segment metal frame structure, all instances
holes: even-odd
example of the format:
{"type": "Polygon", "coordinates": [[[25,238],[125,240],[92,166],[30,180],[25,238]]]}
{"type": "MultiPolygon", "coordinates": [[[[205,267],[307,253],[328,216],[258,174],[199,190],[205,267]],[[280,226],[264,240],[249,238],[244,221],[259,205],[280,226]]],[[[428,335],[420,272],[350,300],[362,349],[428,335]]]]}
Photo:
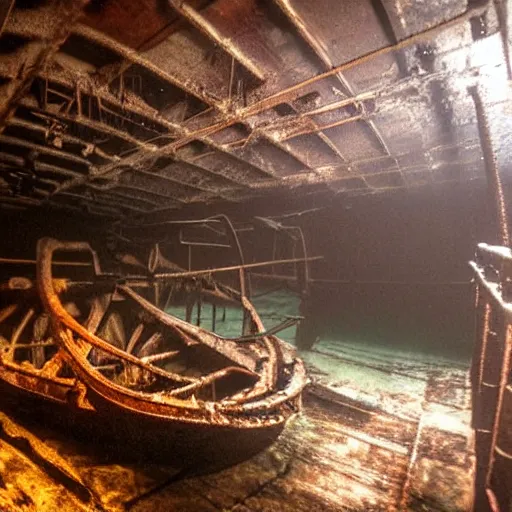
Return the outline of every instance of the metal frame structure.
{"type": "Polygon", "coordinates": [[[274,0],[273,4],[293,30],[296,41],[312,49],[320,73],[285,87],[273,86],[267,63],[248,55],[244,41],[236,37],[209,10],[199,11],[188,2],[169,1],[169,6],[192,30],[198,31],[208,44],[231,59],[228,95],[219,97],[209,83],[196,82],[186,70],[177,74],[167,69],[147,51],[140,52],[83,22],[75,24],[86,2],[65,2],[55,0],[40,8],[6,10],[2,35],[19,46],[0,61],[3,97],[0,106],[0,131],[7,130],[10,134],[2,136],[0,167],[28,182],[28,196],[0,197],[5,202],[19,201],[22,207],[30,200],[37,203],[74,209],[84,207],[115,216],[147,214],[160,211],[164,203],[169,210],[190,203],[239,200],[271,188],[287,186],[290,176],[296,183],[328,183],[348,177],[336,171],[343,168],[361,176],[361,188],[372,190],[371,182],[358,167],[358,159],[347,158],[339,142],[332,139],[332,130],[354,123],[365,125],[369,137],[377,143],[383,162],[393,162],[391,171],[386,168],[371,173],[403,172],[400,162],[402,155],[393,152],[366,103],[384,94],[383,90],[360,91],[350,84],[346,74],[388,55],[402,55],[403,50],[435,38],[438,34],[486,13],[493,6],[491,1],[476,5],[449,20],[435,23],[424,30],[399,39],[393,29],[386,9],[372,4],[377,18],[391,43],[335,65],[313,29],[289,0],[274,0]],[[71,40],[99,48],[112,55],[113,62],[85,73],[61,66],[71,40]],[[145,83],[141,73],[176,99],[173,109],[183,103],[185,110],[194,104],[195,111],[179,119],[144,96],[145,83]],[[332,84],[341,84],[343,99],[336,101],[329,99],[311,108],[299,107],[296,101],[316,87],[326,92],[332,84]],[[319,166],[310,162],[308,150],[300,141],[303,136],[312,136],[311,142],[333,157],[329,164],[319,166]],[[257,81],[256,90],[233,95],[233,90],[244,81],[240,69],[257,81]],[[33,151],[33,160],[12,161],[25,150],[33,151]],[[246,132],[242,137],[226,138],[231,129],[246,132]],[[132,73],[139,86],[129,87],[127,76],[132,73]],[[334,118],[325,123],[319,119],[329,111],[334,118]],[[284,104],[286,111],[282,117],[275,111],[284,104]],[[344,112],[347,107],[354,107],[355,113],[344,112]],[[27,177],[26,167],[32,168],[27,177]]]}

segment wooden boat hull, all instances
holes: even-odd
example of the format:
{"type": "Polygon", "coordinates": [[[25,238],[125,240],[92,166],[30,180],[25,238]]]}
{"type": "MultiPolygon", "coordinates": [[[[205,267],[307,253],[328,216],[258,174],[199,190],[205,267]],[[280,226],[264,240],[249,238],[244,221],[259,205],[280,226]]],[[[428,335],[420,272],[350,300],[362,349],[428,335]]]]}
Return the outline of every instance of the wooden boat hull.
{"type": "Polygon", "coordinates": [[[88,451],[94,446],[104,455],[127,460],[151,460],[163,462],[190,474],[221,469],[251,457],[272,443],[283,430],[286,420],[300,410],[300,396],[306,381],[304,366],[293,349],[266,331],[255,309],[241,291],[240,300],[249,336],[231,339],[225,338],[166,313],[127,286],[102,273],[97,257],[88,244],[43,239],[38,243],[37,276],[37,302],[5,310],[4,320],[18,307],[18,317],[11,317],[13,330],[0,340],[5,345],[5,358],[0,357],[0,385],[4,404],[19,412],[24,411],[39,424],[57,426],[85,443],[88,451]],[[94,280],[85,284],[96,286],[93,293],[77,284],[77,288],[68,288],[68,284],[55,279],[52,274],[52,256],[55,251],[87,252],[93,256],[94,280]],[[162,356],[176,358],[171,368],[157,366],[162,356]],[[42,360],[35,351],[49,346],[42,360]],[[124,336],[125,327],[131,336],[124,336]],[[105,295],[105,287],[111,291],[105,295]]]}
{"type": "Polygon", "coordinates": [[[285,420],[274,425],[249,428],[236,428],[230,425],[194,425],[189,423],[153,417],[114,407],[92,391],[88,391],[87,396],[94,405],[94,409],[82,409],[67,401],[54,400],[11,384],[0,378],[1,408],[11,413],[36,430],[47,427],[58,430],[65,439],[71,437],[83,446],[84,453],[115,461],[132,462],[140,461],[162,463],[182,470],[188,474],[197,474],[217,471],[252,457],[273,443],[284,429],[285,420]]]}

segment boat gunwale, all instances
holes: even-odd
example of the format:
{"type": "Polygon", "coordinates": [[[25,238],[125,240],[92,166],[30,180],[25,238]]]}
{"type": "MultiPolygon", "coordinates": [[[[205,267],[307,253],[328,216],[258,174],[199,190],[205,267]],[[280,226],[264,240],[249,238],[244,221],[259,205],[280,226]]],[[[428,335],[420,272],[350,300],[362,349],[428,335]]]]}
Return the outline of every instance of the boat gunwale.
{"type": "MultiPolygon", "coordinates": [[[[95,254],[86,242],[68,242],[62,243],[52,238],[44,238],[38,241],[37,254],[37,278],[41,299],[45,308],[50,314],[54,328],[57,332],[56,340],[66,351],[70,357],[69,364],[79,380],[108,402],[138,414],[187,423],[201,423],[218,426],[237,427],[274,426],[293,413],[294,407],[285,407],[286,403],[293,404],[298,398],[306,382],[304,366],[298,357],[294,361],[290,378],[285,388],[277,390],[263,399],[247,404],[223,405],[219,402],[202,402],[178,399],[161,394],[134,391],[114,383],[92,368],[84,355],[77,348],[73,339],[73,332],[80,339],[103,350],[107,346],[107,352],[116,352],[111,345],[88,331],[72,317],[63,307],[53,289],[51,266],[53,252],[60,249],[67,250],[90,251],[95,254]],[[271,419],[274,410],[278,411],[278,415],[271,419]],[[155,400],[155,396],[161,396],[161,400],[155,400]],[[266,412],[265,416],[261,417],[260,412],[266,412]],[[291,394],[286,392],[292,388],[291,394]],[[237,418],[240,422],[233,423],[237,418]]],[[[157,374],[168,372],[122,353],[121,358],[129,360],[136,359],[136,366],[157,374]]],[[[253,307],[252,312],[259,319],[253,307]]]]}

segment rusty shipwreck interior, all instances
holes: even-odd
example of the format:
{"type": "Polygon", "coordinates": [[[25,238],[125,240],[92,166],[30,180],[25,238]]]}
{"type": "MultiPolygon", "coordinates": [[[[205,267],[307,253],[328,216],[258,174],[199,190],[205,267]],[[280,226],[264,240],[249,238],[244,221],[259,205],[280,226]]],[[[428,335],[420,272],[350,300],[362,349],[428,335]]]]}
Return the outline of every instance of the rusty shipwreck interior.
{"type": "Polygon", "coordinates": [[[512,508],[512,256],[509,230],[512,193],[511,1],[495,0],[1,0],[0,11],[0,511],[20,511],[355,511],[511,512],[512,508]]]}

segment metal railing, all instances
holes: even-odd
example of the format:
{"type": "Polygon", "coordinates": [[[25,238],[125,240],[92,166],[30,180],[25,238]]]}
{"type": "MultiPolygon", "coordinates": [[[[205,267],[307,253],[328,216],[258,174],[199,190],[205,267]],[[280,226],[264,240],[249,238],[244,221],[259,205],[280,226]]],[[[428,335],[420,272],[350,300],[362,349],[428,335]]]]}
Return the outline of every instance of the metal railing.
{"type": "Polygon", "coordinates": [[[471,374],[473,403],[472,422],[475,434],[476,467],[474,512],[510,512],[512,508],[512,374],[512,251],[508,248],[479,244],[475,261],[470,263],[476,278],[476,339],[471,374]]]}

